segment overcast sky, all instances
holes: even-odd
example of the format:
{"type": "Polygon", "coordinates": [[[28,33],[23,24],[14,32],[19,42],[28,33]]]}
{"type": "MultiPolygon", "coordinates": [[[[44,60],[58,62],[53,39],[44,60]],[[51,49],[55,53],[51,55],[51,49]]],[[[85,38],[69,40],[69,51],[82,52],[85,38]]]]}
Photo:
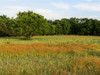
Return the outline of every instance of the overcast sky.
{"type": "Polygon", "coordinates": [[[57,19],[66,18],[75,17],[82,18],[86,17],[89,18],[100,19],[100,0],[0,0],[0,15],[3,15],[4,14],[10,17],[16,17],[16,13],[18,13],[20,11],[26,11],[30,10],[34,12],[38,13],[44,16],[45,18],[50,19],[57,19]]]}

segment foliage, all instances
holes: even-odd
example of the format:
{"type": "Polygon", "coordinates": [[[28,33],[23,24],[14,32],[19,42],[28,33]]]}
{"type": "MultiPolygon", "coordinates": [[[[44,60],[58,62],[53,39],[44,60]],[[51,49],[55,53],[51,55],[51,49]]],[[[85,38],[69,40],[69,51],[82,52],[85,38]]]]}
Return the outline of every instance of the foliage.
{"type": "Polygon", "coordinates": [[[27,38],[25,39],[30,39],[32,35],[41,34],[39,35],[43,34],[41,35],[46,34],[47,34],[47,21],[48,20],[44,19],[44,17],[38,14],[31,12],[33,11],[30,11],[26,12],[20,12],[17,14],[17,18],[16,18],[18,26],[19,26],[18,29],[20,26],[21,30],[22,31],[20,31],[22,36],[23,35],[27,38]]]}
{"type": "Polygon", "coordinates": [[[18,13],[16,18],[10,18],[5,15],[0,16],[0,36],[25,36],[27,40],[28,39],[32,38],[31,37],[31,36],[36,35],[96,35],[100,36],[100,20],[95,19],[81,18],[72,18],[68,19],[64,18],[60,20],[53,20],[55,21],[45,19],[43,16],[33,12],[34,11],[23,11],[25,12],[20,12],[18,13]]]}

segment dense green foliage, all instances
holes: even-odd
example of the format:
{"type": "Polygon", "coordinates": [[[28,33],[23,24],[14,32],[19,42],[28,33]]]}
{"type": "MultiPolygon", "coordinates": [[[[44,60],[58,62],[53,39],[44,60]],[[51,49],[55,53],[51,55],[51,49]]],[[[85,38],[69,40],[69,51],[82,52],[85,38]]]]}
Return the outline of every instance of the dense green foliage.
{"type": "Polygon", "coordinates": [[[45,20],[44,17],[38,14],[31,12],[33,11],[29,11],[27,12],[20,12],[16,15],[19,17],[16,18],[17,22],[17,26],[18,24],[17,29],[18,29],[20,30],[17,32],[21,34],[18,35],[22,35],[26,36],[27,39],[31,39],[29,38],[33,35],[39,34],[40,35],[47,34],[48,29],[47,31],[48,25],[46,18],[45,20]],[[21,29],[19,29],[19,28],[20,28],[21,29]]]}
{"type": "Polygon", "coordinates": [[[54,20],[54,21],[45,19],[44,17],[38,14],[31,11],[26,11],[28,12],[20,12],[18,13],[16,18],[10,18],[4,15],[0,16],[0,36],[26,36],[28,38],[29,38],[33,35],[60,35],[58,34],[65,35],[71,35],[69,34],[74,35],[100,35],[100,21],[95,19],[82,18],[78,19],[80,18],[72,18],[68,19],[64,18],[60,20],[54,20]]]}

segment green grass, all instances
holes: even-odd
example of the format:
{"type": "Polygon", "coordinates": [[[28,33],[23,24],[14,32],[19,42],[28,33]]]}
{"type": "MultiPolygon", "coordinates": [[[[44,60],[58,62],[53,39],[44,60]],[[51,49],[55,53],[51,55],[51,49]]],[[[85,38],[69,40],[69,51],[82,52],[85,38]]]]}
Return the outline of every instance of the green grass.
{"type": "Polygon", "coordinates": [[[100,37],[98,36],[68,36],[61,35],[57,36],[35,36],[34,35],[33,40],[23,40],[22,41],[23,37],[4,37],[0,38],[0,75],[100,75],[100,37]],[[15,50],[21,51],[19,50],[23,50],[22,53],[16,53],[17,51],[15,50]],[[15,54],[14,52],[12,51],[15,51],[15,54]],[[25,52],[24,50],[25,48],[25,52]],[[31,50],[28,50],[29,49],[31,50]],[[73,50],[70,50],[71,49],[73,50]],[[85,51],[82,51],[83,50],[85,51]]]}
{"type": "Polygon", "coordinates": [[[28,44],[31,43],[29,44],[36,43],[87,43],[100,44],[100,36],[67,36],[61,35],[63,36],[60,35],[58,36],[35,36],[31,38],[34,40],[23,40],[24,37],[4,37],[0,38],[0,44],[13,43],[11,44],[23,43],[26,44],[24,43],[28,44]]]}

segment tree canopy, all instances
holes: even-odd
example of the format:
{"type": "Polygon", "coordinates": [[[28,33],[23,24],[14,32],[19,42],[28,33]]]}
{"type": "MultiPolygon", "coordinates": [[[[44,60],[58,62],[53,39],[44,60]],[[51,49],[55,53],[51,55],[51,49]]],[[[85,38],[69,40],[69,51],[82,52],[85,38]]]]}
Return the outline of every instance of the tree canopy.
{"type": "Polygon", "coordinates": [[[48,32],[47,27],[48,29],[48,23],[46,19],[42,16],[38,14],[31,11],[27,11],[29,12],[19,12],[17,15],[16,21],[17,23],[17,27],[16,28],[18,29],[17,33],[18,31],[19,35],[23,35],[27,37],[28,38],[29,38],[33,35],[38,35],[36,34],[41,35],[49,33],[48,32]]]}
{"type": "Polygon", "coordinates": [[[100,20],[95,19],[81,18],[69,18],[71,19],[64,18],[60,20],[48,20],[43,16],[33,12],[34,11],[23,11],[25,12],[20,12],[18,13],[16,18],[10,18],[5,15],[1,15],[0,18],[0,36],[17,36],[21,35],[19,36],[24,36],[28,38],[29,38],[34,35],[60,35],[58,34],[63,35],[96,35],[100,36],[100,20]]]}

